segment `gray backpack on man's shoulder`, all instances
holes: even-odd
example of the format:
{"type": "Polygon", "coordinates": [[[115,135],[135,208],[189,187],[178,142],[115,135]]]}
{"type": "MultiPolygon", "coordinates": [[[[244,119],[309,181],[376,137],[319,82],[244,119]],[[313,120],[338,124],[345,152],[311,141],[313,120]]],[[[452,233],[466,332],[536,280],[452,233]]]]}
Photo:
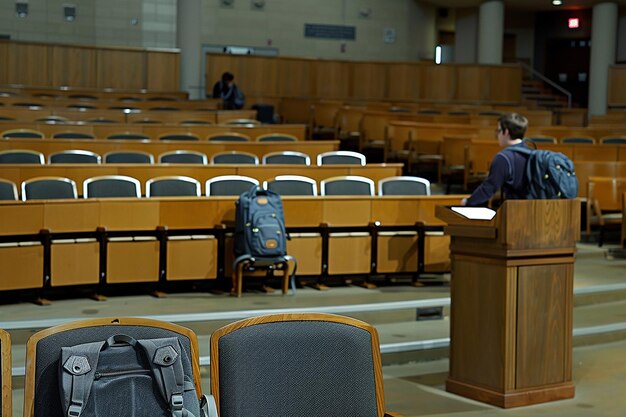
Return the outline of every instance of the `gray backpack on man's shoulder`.
{"type": "Polygon", "coordinates": [[[115,335],[105,340],[62,348],[59,366],[59,381],[62,407],[64,415],[70,417],[118,417],[122,416],[145,417],[204,417],[203,405],[198,399],[193,379],[190,360],[176,337],[137,340],[127,335],[115,335]]]}

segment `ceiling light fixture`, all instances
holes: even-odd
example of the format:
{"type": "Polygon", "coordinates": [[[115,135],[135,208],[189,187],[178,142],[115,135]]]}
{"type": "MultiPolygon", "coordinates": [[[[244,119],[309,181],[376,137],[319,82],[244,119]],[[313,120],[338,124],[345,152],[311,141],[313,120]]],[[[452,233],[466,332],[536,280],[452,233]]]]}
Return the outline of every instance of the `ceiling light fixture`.
{"type": "Polygon", "coordinates": [[[555,6],[559,6],[563,4],[562,0],[552,0],[552,4],[555,6]]]}

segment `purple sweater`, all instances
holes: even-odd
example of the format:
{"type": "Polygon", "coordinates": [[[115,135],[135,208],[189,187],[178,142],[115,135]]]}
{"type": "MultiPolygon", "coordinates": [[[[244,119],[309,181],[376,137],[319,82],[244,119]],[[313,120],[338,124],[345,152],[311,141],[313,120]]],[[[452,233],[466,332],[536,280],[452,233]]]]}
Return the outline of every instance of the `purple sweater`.
{"type": "MultiPolygon", "coordinates": [[[[468,199],[466,204],[469,206],[478,206],[485,205],[488,201],[498,190],[502,188],[507,199],[526,199],[527,182],[525,172],[527,156],[517,152],[513,152],[506,148],[499,152],[494,158],[491,163],[488,176],[485,180],[472,194],[468,199]]],[[[511,146],[527,146],[521,143],[511,146]]]]}

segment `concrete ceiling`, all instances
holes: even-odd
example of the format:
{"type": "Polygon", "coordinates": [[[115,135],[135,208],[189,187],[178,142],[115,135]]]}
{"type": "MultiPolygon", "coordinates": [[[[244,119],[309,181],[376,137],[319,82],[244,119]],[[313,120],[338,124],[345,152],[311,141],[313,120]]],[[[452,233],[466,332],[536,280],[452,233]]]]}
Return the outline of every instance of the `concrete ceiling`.
{"type": "MultiPolygon", "coordinates": [[[[597,0],[563,0],[563,6],[552,6],[552,0],[504,0],[506,9],[512,9],[534,11],[554,11],[566,9],[585,8],[591,8],[595,4],[601,2],[597,0]]],[[[486,0],[425,0],[429,3],[441,7],[455,8],[456,7],[477,7],[486,0]]],[[[626,6],[626,0],[620,0],[616,2],[621,6],[626,6]]]]}

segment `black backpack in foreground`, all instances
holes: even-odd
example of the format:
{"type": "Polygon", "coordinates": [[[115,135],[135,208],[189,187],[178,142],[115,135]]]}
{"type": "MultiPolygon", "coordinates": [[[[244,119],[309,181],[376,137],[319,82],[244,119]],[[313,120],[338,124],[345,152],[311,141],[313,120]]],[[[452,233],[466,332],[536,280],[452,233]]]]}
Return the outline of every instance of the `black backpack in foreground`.
{"type": "MultiPolygon", "coordinates": [[[[578,194],[578,182],[573,163],[567,156],[561,153],[547,150],[532,149],[526,146],[509,146],[507,150],[523,154],[528,156],[525,175],[528,183],[527,199],[553,199],[562,198],[567,199],[576,198],[578,194]]],[[[509,160],[509,165],[513,162],[509,160]]]]}
{"type": "Polygon", "coordinates": [[[286,232],[282,202],[279,194],[272,191],[253,186],[249,191],[242,193],[236,204],[236,222],[235,227],[234,250],[236,257],[246,255],[256,258],[274,258],[286,255],[286,232]]]}

